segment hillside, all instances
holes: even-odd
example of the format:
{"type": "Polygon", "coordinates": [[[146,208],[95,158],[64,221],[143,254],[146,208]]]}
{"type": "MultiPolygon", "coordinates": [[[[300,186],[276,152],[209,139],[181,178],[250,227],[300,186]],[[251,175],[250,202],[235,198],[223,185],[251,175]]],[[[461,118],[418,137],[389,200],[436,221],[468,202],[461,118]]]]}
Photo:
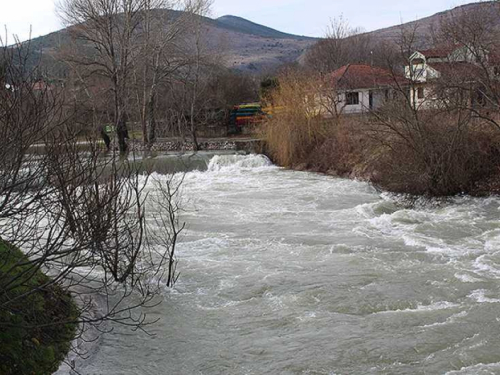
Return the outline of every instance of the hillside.
{"type": "Polygon", "coordinates": [[[241,33],[245,33],[250,35],[259,36],[266,38],[284,39],[307,40],[315,40],[315,38],[294,35],[281,32],[271,28],[254,23],[243,18],[229,15],[228,15],[215,19],[219,27],[224,27],[229,28],[237,32],[241,33]]]}
{"type": "MultiPolygon", "coordinates": [[[[208,44],[209,49],[219,51],[227,67],[246,72],[257,73],[272,70],[281,65],[294,62],[311,46],[315,43],[318,39],[284,33],[265,26],[260,25],[239,17],[227,15],[216,19],[202,17],[203,27],[203,34],[208,44]]],[[[59,47],[72,42],[67,28],[38,38],[32,41],[35,50],[42,51],[46,61],[52,61],[51,57],[59,47]]],[[[163,10],[158,10],[159,15],[165,19],[165,25],[183,14],[179,11],[163,10]]]]}
{"type": "MultiPolygon", "coordinates": [[[[285,33],[250,21],[240,17],[228,15],[215,19],[203,17],[203,34],[207,41],[209,48],[218,52],[222,57],[227,67],[241,71],[255,74],[271,71],[284,64],[302,61],[305,53],[319,39],[285,33]]],[[[377,30],[367,33],[374,44],[381,41],[396,41],[400,36],[402,26],[409,29],[418,24],[416,34],[418,42],[422,47],[428,47],[432,42],[430,36],[432,29],[438,27],[441,20],[460,10],[471,10],[477,7],[493,7],[493,1],[484,2],[468,4],[408,23],[377,30]]],[[[70,42],[69,31],[64,29],[32,40],[37,50],[42,50],[48,61],[58,47],[70,42]]],[[[163,10],[157,10],[165,20],[165,24],[183,14],[179,11],[163,10]]],[[[500,29],[500,18],[497,25],[500,29]]]]}
{"type": "MultiPolygon", "coordinates": [[[[482,7],[490,8],[494,6],[495,1],[485,1],[483,2],[476,2],[456,7],[452,9],[440,12],[428,17],[394,26],[377,30],[367,33],[375,42],[384,41],[397,41],[400,37],[402,27],[408,30],[416,27],[416,36],[418,41],[422,46],[429,47],[432,42],[430,37],[433,31],[438,29],[441,21],[449,17],[453,14],[463,11],[470,11],[482,7]]],[[[500,18],[496,27],[500,28],[500,18]]]]}

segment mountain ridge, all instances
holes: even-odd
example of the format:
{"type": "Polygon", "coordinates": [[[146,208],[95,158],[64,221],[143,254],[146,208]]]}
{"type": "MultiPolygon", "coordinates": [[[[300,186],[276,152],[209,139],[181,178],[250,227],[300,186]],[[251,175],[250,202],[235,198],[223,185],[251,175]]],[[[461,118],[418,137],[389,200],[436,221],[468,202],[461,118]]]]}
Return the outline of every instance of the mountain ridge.
{"type": "Polygon", "coordinates": [[[225,15],[215,19],[216,21],[224,24],[233,26],[238,29],[242,32],[246,32],[264,37],[269,37],[281,39],[317,40],[317,38],[286,33],[277,30],[254,22],[244,18],[238,16],[230,15],[225,15]]]}
{"type": "MultiPolygon", "coordinates": [[[[280,65],[301,62],[308,49],[321,39],[285,33],[280,31],[251,21],[241,17],[230,15],[225,15],[214,19],[202,16],[204,35],[210,48],[214,49],[223,46],[223,53],[227,67],[239,71],[258,74],[271,73],[280,65]]],[[[433,41],[430,37],[432,30],[443,18],[463,9],[478,7],[491,6],[496,3],[493,1],[485,1],[466,4],[425,17],[417,20],[364,33],[370,36],[375,43],[383,40],[396,41],[401,33],[401,27],[408,27],[417,23],[421,26],[417,31],[417,36],[422,46],[428,46],[433,41]]],[[[58,47],[72,40],[67,28],[33,39],[32,43],[35,47],[50,54],[56,51],[58,47]]],[[[182,16],[182,11],[158,9],[159,14],[167,20],[182,16]]],[[[497,26],[500,30],[500,19],[497,26]]]]}
{"type": "MultiPolygon", "coordinates": [[[[449,17],[454,13],[466,10],[472,10],[478,7],[489,7],[499,3],[495,1],[480,1],[461,5],[442,11],[436,13],[432,15],[421,18],[417,20],[408,22],[379,29],[364,33],[365,34],[370,36],[377,41],[387,40],[388,41],[394,41],[398,39],[401,33],[401,26],[406,28],[418,25],[419,26],[416,32],[416,36],[421,44],[426,47],[430,47],[432,43],[430,36],[432,35],[433,29],[437,28],[442,19],[449,17]]],[[[499,19],[497,27],[500,28],[500,21],[499,19]]]]}

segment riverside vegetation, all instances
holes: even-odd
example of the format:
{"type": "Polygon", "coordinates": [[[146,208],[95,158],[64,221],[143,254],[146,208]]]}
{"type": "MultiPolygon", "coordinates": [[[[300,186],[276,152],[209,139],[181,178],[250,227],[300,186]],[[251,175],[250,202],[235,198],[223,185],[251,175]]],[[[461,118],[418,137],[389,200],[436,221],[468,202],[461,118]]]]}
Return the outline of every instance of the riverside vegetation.
{"type": "MultiPolygon", "coordinates": [[[[189,109],[191,124],[181,123],[195,139],[194,114],[199,112],[199,89],[206,88],[201,81],[202,71],[201,40],[196,51],[183,51],[183,59],[165,44],[179,46],[175,38],[197,27],[200,39],[200,17],[208,7],[208,2],[195,0],[186,2],[184,16],[155,33],[154,23],[166,21],[153,16],[155,8],[170,5],[166,1],[118,0],[93,1],[81,0],[60,1],[61,13],[77,35],[89,43],[94,54],[68,50],[60,51],[60,61],[68,74],[51,74],[41,66],[32,41],[12,45],[0,38],[0,357],[0,375],[49,374],[55,372],[70,348],[76,357],[68,363],[71,367],[87,354],[87,346],[83,344],[89,331],[98,335],[112,330],[111,324],[122,324],[132,329],[143,330],[156,321],[145,314],[147,309],[161,302],[161,294],[165,287],[172,287],[177,279],[175,248],[178,236],[185,226],[178,219],[178,192],[182,182],[169,176],[156,180],[128,148],[128,122],[131,118],[143,125],[144,142],[155,139],[155,98],[160,87],[164,89],[172,82],[166,77],[173,73],[168,56],[183,67],[184,88],[195,86],[189,109]],[[153,38],[158,44],[153,48],[158,54],[151,60],[144,59],[152,55],[139,47],[153,45],[153,38]],[[143,89],[142,95],[126,96],[133,88],[143,89]],[[145,193],[145,185],[155,182],[154,192],[145,193]],[[160,211],[148,216],[152,206],[160,211]],[[143,82],[133,81],[137,77],[145,78],[143,82]],[[105,90],[95,89],[101,84],[106,86],[105,90]]],[[[188,112],[186,101],[180,101],[183,115],[188,112]]]]}
{"type": "Polygon", "coordinates": [[[2,326],[0,333],[0,374],[50,374],[55,371],[70,349],[70,344],[76,332],[78,315],[78,310],[69,293],[57,285],[50,285],[48,276],[38,270],[31,270],[29,260],[20,250],[6,242],[0,240],[0,279],[4,285],[14,282],[17,286],[8,292],[0,294],[0,304],[4,305],[11,301],[9,310],[0,310],[0,319],[2,326]]]}
{"type": "Polygon", "coordinates": [[[261,127],[261,135],[267,142],[268,153],[279,165],[299,169],[305,169],[369,180],[375,185],[392,192],[431,196],[447,196],[461,194],[487,194],[500,192],[500,124],[498,115],[500,107],[500,85],[496,55],[500,49],[497,30],[494,26],[500,11],[498,3],[489,3],[484,7],[458,9],[442,20],[435,32],[427,38],[446,48],[454,48],[458,45],[475,58],[467,70],[453,61],[443,62],[445,74],[431,84],[432,97],[417,105],[414,101],[418,85],[418,80],[405,79],[404,67],[410,65],[409,58],[420,47],[417,40],[418,22],[407,28],[402,27],[398,41],[373,45],[365,37],[348,28],[342,19],[331,27],[332,33],[309,52],[309,66],[285,70],[280,76],[278,87],[267,93],[265,100],[276,109],[274,115],[261,127]],[[393,84],[386,88],[385,104],[375,110],[365,108],[364,114],[346,115],[329,73],[321,70],[327,65],[329,71],[350,63],[374,64],[388,71],[393,84]]]}
{"type": "MultiPolygon", "coordinates": [[[[386,122],[390,115],[382,113],[363,115],[340,116],[326,119],[321,116],[314,116],[317,106],[305,100],[307,88],[319,83],[309,76],[301,76],[294,72],[288,72],[281,77],[280,86],[273,94],[274,104],[281,107],[280,111],[266,122],[261,129],[262,137],[266,140],[267,154],[279,165],[298,170],[307,170],[366,180],[381,188],[392,192],[431,196],[447,196],[465,193],[479,195],[500,192],[500,132],[481,121],[471,121],[467,127],[459,127],[460,114],[435,111],[421,112],[413,116],[401,112],[401,122],[386,122]]],[[[393,113],[395,105],[405,106],[402,99],[386,109],[393,113]]]]}

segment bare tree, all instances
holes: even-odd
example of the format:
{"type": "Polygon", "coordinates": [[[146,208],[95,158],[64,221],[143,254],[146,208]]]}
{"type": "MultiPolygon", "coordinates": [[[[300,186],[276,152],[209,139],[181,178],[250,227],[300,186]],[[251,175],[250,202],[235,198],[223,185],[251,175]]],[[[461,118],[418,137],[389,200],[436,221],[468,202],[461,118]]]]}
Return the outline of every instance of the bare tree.
{"type": "MultiPolygon", "coordinates": [[[[167,274],[167,285],[172,286],[175,281],[175,264],[173,260],[177,237],[184,227],[178,220],[179,205],[175,201],[179,186],[155,197],[155,202],[163,207],[169,216],[156,222],[155,248],[150,245],[147,216],[149,200],[148,173],[133,159],[122,159],[106,152],[94,133],[85,132],[85,127],[74,121],[78,113],[71,96],[62,88],[40,81],[36,67],[30,70],[27,60],[29,44],[2,49],[0,59],[0,154],[0,236],[2,241],[20,248],[26,256],[13,261],[8,257],[0,256],[0,317],[15,316],[20,304],[32,295],[46,295],[55,285],[65,293],[71,293],[77,302],[75,316],[58,316],[42,325],[35,322],[24,322],[18,327],[28,332],[39,331],[49,327],[63,327],[69,323],[80,323],[80,335],[90,326],[105,330],[104,322],[117,322],[140,330],[151,323],[142,310],[159,302],[157,297],[163,287],[163,275],[167,274]],[[95,298],[103,300],[104,310],[102,315],[96,315],[93,307],[95,298]],[[40,279],[38,271],[43,271],[51,277],[40,279]],[[35,278],[40,281],[35,287],[29,282],[35,278]],[[165,270],[165,258],[168,262],[165,270]]],[[[0,327],[16,327],[17,321],[0,319],[0,327]]]]}
{"type": "Polygon", "coordinates": [[[139,35],[138,31],[144,19],[145,11],[151,6],[151,2],[146,0],[61,0],[58,9],[61,18],[71,29],[77,39],[84,42],[92,47],[93,54],[81,54],[72,58],[72,62],[83,65],[95,75],[109,80],[113,101],[113,114],[120,151],[127,152],[128,129],[127,125],[129,114],[127,109],[130,96],[130,87],[132,68],[134,62],[141,51],[137,46],[139,35]]]}
{"type": "Polygon", "coordinates": [[[202,16],[208,13],[210,3],[206,3],[199,0],[189,0],[188,3],[194,14],[199,15],[193,21],[193,33],[192,37],[194,41],[194,49],[191,53],[191,63],[184,81],[186,87],[190,93],[189,98],[189,118],[191,135],[195,151],[199,150],[196,127],[197,127],[197,118],[199,118],[199,112],[205,108],[202,103],[204,94],[203,91],[205,87],[204,82],[206,82],[206,75],[203,70],[204,66],[210,64],[209,59],[214,56],[206,51],[207,47],[203,32],[202,16]]]}
{"type": "Polygon", "coordinates": [[[442,76],[436,83],[437,95],[444,99],[455,94],[455,100],[442,100],[442,104],[449,106],[453,104],[458,109],[470,111],[474,117],[481,119],[500,130],[500,119],[497,114],[500,108],[500,43],[498,42],[500,34],[496,26],[500,12],[500,2],[488,2],[472,8],[460,8],[452,12],[448,18],[442,20],[434,36],[435,43],[448,49],[460,51],[460,56],[451,55],[448,60],[444,62],[442,76]],[[458,95],[462,100],[456,101],[458,95]]]}
{"type": "MultiPolygon", "coordinates": [[[[175,72],[190,63],[184,56],[184,38],[190,27],[194,9],[182,3],[177,4],[182,11],[181,15],[177,14],[174,16],[170,10],[159,10],[160,4],[147,0],[145,6],[142,28],[142,43],[138,47],[141,51],[139,59],[134,67],[134,78],[136,89],[137,102],[139,106],[140,119],[144,144],[150,147],[156,141],[157,116],[156,111],[158,94],[161,86],[166,87],[175,72]]],[[[173,4],[162,3],[162,7],[172,7],[173,4]]]]}
{"type": "Polygon", "coordinates": [[[352,28],[347,21],[342,16],[332,20],[327,30],[325,38],[312,47],[306,56],[306,65],[319,72],[324,73],[329,73],[339,68],[344,65],[354,63],[371,63],[372,59],[372,53],[371,40],[368,34],[364,34],[362,28],[352,28]]]}

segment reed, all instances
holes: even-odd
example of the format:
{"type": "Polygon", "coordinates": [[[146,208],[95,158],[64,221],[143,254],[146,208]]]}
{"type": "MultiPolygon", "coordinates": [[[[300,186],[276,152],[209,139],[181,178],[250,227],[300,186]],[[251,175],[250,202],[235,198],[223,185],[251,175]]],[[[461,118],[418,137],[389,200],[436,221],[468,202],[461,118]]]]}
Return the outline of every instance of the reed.
{"type": "Polygon", "coordinates": [[[267,105],[271,110],[272,115],[263,124],[260,129],[260,134],[266,141],[268,154],[278,164],[287,167],[292,167],[299,163],[303,163],[314,149],[323,143],[331,131],[331,124],[319,116],[319,110],[315,98],[318,94],[321,82],[314,76],[301,74],[293,71],[288,71],[279,76],[279,86],[268,97],[267,105]]]}

